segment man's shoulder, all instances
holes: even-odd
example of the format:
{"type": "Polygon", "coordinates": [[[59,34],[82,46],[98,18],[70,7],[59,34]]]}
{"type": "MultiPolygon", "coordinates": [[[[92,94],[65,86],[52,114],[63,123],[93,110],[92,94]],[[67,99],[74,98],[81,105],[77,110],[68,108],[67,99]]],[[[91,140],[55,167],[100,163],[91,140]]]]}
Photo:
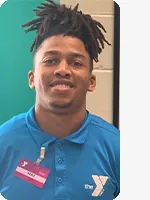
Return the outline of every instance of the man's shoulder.
{"type": "Polygon", "coordinates": [[[116,135],[118,138],[120,135],[120,130],[115,127],[114,125],[109,122],[108,122],[99,116],[90,113],[90,117],[91,121],[90,119],[90,124],[94,126],[96,129],[100,129],[102,131],[106,133],[106,132],[111,134],[112,135],[116,135]]]}
{"type": "Polygon", "coordinates": [[[97,144],[99,143],[98,147],[99,146],[105,146],[104,150],[105,149],[109,150],[109,152],[113,152],[114,155],[116,155],[116,158],[119,159],[120,151],[120,130],[118,129],[112,124],[108,122],[100,117],[93,114],[91,114],[90,119],[89,134],[89,141],[95,142],[96,140],[97,144]]]}
{"type": "Polygon", "coordinates": [[[19,114],[13,117],[7,121],[5,122],[1,125],[0,126],[0,137],[10,134],[24,127],[25,125],[25,119],[26,113],[22,113],[20,114],[19,114]]]}

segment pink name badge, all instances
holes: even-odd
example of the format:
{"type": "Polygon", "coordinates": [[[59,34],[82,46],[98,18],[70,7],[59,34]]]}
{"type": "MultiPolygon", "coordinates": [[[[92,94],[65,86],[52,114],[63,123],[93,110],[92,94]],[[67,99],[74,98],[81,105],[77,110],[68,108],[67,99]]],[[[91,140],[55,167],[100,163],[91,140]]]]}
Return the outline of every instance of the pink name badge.
{"type": "Polygon", "coordinates": [[[16,169],[15,173],[13,174],[17,177],[34,185],[40,188],[44,188],[43,187],[46,181],[49,174],[50,174],[50,170],[49,169],[36,164],[28,160],[23,158],[20,162],[16,169]]]}

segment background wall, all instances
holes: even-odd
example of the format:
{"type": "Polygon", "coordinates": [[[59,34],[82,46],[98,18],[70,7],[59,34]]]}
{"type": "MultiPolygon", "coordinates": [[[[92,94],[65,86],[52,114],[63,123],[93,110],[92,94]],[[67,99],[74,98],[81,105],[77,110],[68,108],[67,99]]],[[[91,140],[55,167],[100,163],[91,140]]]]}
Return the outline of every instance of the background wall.
{"type": "MultiPolygon", "coordinates": [[[[13,116],[20,113],[25,112],[34,104],[34,94],[33,90],[30,90],[28,86],[28,79],[27,75],[29,70],[32,69],[32,53],[29,52],[30,48],[35,36],[35,33],[30,33],[26,35],[23,28],[20,28],[22,24],[34,18],[34,14],[33,9],[43,1],[41,0],[7,0],[0,8],[0,124],[1,124],[13,116]]],[[[54,1],[59,3],[59,0],[54,1]]]]}
{"type": "Polygon", "coordinates": [[[93,17],[94,18],[102,23],[107,31],[106,37],[108,41],[112,44],[111,46],[105,45],[105,48],[103,52],[99,57],[99,62],[94,65],[95,70],[94,71],[97,77],[97,87],[95,91],[91,93],[88,93],[87,98],[87,106],[88,110],[100,116],[111,123],[113,122],[113,51],[114,45],[113,47],[114,27],[114,5],[113,0],[64,0],[60,0],[60,3],[64,3],[65,4],[75,6],[78,2],[79,4],[79,9],[83,10],[86,13],[90,13],[93,17]]]}
{"type": "MultiPolygon", "coordinates": [[[[0,25],[1,23],[0,31],[0,124],[7,120],[13,116],[22,112],[26,112],[34,103],[34,91],[29,89],[27,76],[28,72],[32,67],[32,53],[29,52],[30,47],[35,37],[34,33],[32,33],[25,35],[24,31],[21,27],[21,23],[22,24],[34,17],[33,9],[40,4],[42,0],[7,0],[0,9],[0,25]]],[[[97,77],[97,86],[96,90],[92,93],[88,93],[87,100],[87,106],[88,110],[102,117],[108,121],[112,123],[113,100],[113,40],[114,24],[113,26],[114,17],[113,0],[92,0],[92,4],[90,0],[60,0],[60,3],[64,3],[68,5],[72,5],[74,6],[78,3],[80,4],[79,8],[85,12],[92,14],[93,17],[98,20],[103,24],[107,31],[106,37],[112,46],[105,46],[103,53],[99,57],[99,63],[95,63],[94,68],[95,68],[94,72],[97,77]]],[[[59,0],[54,1],[59,3],[59,0]]]]}

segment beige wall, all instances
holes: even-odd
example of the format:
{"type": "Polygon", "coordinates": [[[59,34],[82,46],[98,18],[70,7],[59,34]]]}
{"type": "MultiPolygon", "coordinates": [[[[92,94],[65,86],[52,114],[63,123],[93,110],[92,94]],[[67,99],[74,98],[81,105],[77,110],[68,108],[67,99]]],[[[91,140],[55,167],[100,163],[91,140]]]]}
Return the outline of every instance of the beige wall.
{"type": "Polygon", "coordinates": [[[113,105],[113,100],[112,95],[113,89],[113,34],[113,30],[114,24],[113,26],[114,15],[113,4],[113,0],[60,0],[60,3],[63,4],[75,6],[78,2],[79,4],[79,9],[86,13],[90,13],[93,17],[94,18],[102,23],[107,31],[106,36],[107,40],[112,44],[112,46],[105,45],[105,49],[99,57],[99,62],[94,64],[94,73],[96,74],[97,78],[97,86],[95,91],[91,93],[88,93],[87,98],[87,109],[91,112],[100,116],[111,123],[112,123],[112,119],[113,115],[112,113],[113,105]]]}

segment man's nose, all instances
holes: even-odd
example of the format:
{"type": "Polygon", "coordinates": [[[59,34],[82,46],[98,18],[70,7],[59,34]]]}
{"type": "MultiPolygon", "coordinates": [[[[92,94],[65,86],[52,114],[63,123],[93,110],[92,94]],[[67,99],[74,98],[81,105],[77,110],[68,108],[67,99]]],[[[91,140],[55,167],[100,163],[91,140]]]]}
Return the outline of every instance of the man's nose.
{"type": "Polygon", "coordinates": [[[66,76],[64,77],[68,76],[66,77],[71,76],[71,72],[70,67],[66,61],[64,60],[60,62],[56,69],[54,73],[55,75],[64,76],[66,76]]]}

